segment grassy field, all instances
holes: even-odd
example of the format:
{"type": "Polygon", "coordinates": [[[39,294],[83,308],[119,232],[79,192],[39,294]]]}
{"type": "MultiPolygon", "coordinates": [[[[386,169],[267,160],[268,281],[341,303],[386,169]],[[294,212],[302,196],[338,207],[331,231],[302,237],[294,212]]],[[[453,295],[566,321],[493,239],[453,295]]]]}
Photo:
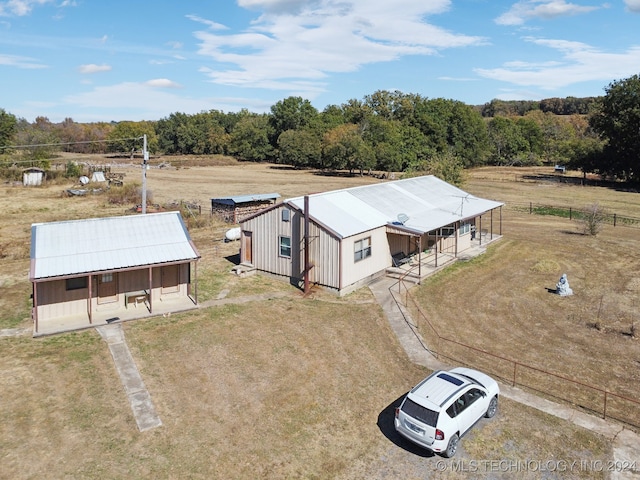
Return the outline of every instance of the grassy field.
{"type": "MultiPolygon", "coordinates": [[[[219,307],[124,324],[126,338],[164,426],[139,434],[107,347],[94,330],[37,339],[26,336],[0,338],[0,426],[1,478],[398,478],[466,478],[464,474],[434,472],[435,459],[412,448],[392,435],[393,406],[409,388],[429,372],[408,362],[368,288],[339,299],[318,289],[307,299],[287,283],[260,276],[242,279],[229,273],[239,245],[221,242],[228,226],[208,217],[209,198],[234,194],[279,192],[282,198],[381,181],[371,177],[326,176],[261,164],[244,164],[222,159],[214,166],[198,167],[175,161],[173,166],[149,170],[148,180],[154,203],[165,204],[181,200],[202,204],[205,219],[190,219],[190,231],[202,257],[198,270],[201,301],[228,290],[228,297],[271,291],[289,291],[287,299],[219,307]]],[[[637,230],[607,228],[596,238],[580,236],[577,226],[565,219],[531,216],[509,209],[508,202],[543,199],[564,204],[598,202],[640,217],[636,193],[518,181],[518,171],[487,169],[472,172],[464,189],[477,195],[507,202],[503,215],[503,238],[478,260],[456,265],[411,292],[442,334],[466,336],[478,346],[506,355],[521,355],[528,361],[622,391],[637,388],[640,363],[637,339],[628,334],[640,285],[637,230]],[[564,299],[546,293],[566,271],[576,295],[564,299]]],[[[29,259],[30,223],[122,214],[133,205],[112,205],[105,194],[71,197],[61,195],[69,184],[33,188],[5,185],[0,196],[0,328],[29,327],[29,259]]],[[[569,423],[503,399],[498,417],[480,424],[462,441],[461,459],[607,460],[611,454],[608,440],[569,423]]],[[[141,170],[122,165],[126,183],[139,181],[141,170]]],[[[571,472],[575,478],[603,478],[603,472],[571,472]]],[[[532,472],[521,478],[537,478],[540,473],[532,472]]]]}

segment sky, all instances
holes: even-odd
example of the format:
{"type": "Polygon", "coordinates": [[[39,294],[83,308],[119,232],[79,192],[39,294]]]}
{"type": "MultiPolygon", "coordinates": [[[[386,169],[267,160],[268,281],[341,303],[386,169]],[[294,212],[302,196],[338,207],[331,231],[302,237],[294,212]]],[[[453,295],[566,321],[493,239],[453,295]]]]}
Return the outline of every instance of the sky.
{"type": "Polygon", "coordinates": [[[267,112],[275,103],[293,95],[307,99],[321,112],[326,106],[361,100],[379,89],[459,101],[478,106],[493,100],[538,100],[546,98],[602,96],[608,84],[640,73],[640,0],[352,0],[183,0],[177,1],[107,0],[0,0],[0,109],[32,123],[38,115],[56,123],[68,118],[81,122],[160,120],[178,112],[192,114],[209,110],[267,112]]]}

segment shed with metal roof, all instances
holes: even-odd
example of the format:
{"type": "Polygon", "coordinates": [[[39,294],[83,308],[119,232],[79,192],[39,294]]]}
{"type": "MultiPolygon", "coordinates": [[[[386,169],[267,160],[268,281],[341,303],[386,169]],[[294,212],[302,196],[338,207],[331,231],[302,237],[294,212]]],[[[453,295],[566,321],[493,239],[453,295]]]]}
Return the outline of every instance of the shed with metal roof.
{"type": "Polygon", "coordinates": [[[252,265],[258,270],[290,278],[294,281],[316,284],[337,290],[341,294],[347,293],[395,268],[411,261],[419,268],[426,259],[438,265],[438,255],[447,255],[454,258],[467,249],[486,242],[487,234],[492,238],[500,236],[501,222],[494,231],[493,211],[502,207],[502,203],[477,197],[434,176],[429,175],[291,198],[251,216],[241,222],[241,262],[252,265]]]}
{"type": "Polygon", "coordinates": [[[33,285],[33,304],[34,334],[78,328],[84,328],[112,320],[174,311],[197,305],[196,263],[200,256],[178,211],[153,214],[98,218],[32,224],[30,279],[33,285]]]}
{"type": "Polygon", "coordinates": [[[276,203],[280,195],[277,193],[270,193],[266,194],[249,194],[221,197],[211,199],[211,214],[216,215],[227,222],[234,223],[238,223],[247,217],[263,209],[276,203]]]}

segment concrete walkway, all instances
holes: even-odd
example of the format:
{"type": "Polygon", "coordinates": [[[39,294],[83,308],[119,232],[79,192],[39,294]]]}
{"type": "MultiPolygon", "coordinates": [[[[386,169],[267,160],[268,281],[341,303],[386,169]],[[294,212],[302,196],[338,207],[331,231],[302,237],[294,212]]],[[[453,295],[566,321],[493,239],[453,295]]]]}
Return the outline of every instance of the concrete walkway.
{"type": "MultiPolygon", "coordinates": [[[[614,459],[610,469],[603,465],[604,471],[610,471],[610,478],[624,480],[631,479],[640,480],[640,436],[620,425],[547,400],[514,387],[500,383],[502,396],[572,422],[603,436],[612,442],[614,459]],[[615,471],[616,466],[633,465],[635,461],[635,470],[615,471]]],[[[428,350],[407,310],[396,302],[392,290],[393,286],[398,289],[397,280],[384,277],[369,285],[370,289],[386,315],[392,329],[412,362],[432,370],[447,369],[452,367],[439,362],[428,350]]]]}
{"type": "Polygon", "coordinates": [[[162,423],[156,412],[149,393],[146,388],[133,358],[126,343],[121,323],[113,324],[96,327],[96,329],[108,345],[115,364],[131,406],[138,427],[141,432],[161,426],[162,423]]]}

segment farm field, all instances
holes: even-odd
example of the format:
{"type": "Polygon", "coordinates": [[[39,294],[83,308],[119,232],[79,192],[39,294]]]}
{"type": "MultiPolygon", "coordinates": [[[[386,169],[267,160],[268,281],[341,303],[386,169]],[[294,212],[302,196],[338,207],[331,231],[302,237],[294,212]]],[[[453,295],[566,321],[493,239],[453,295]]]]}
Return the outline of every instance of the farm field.
{"type": "MultiPolygon", "coordinates": [[[[406,391],[429,372],[409,362],[367,288],[340,299],[318,289],[307,299],[287,283],[260,276],[240,279],[229,273],[239,245],[221,241],[228,226],[208,217],[209,198],[237,194],[278,192],[283,198],[382,181],[373,177],[326,176],[269,165],[226,161],[214,166],[171,166],[149,170],[147,180],[154,203],[165,204],[181,200],[202,205],[205,220],[191,221],[190,232],[203,258],[198,269],[200,300],[213,299],[224,289],[230,297],[273,291],[289,291],[287,299],[211,308],[124,324],[126,338],[164,426],[139,434],[105,343],[94,330],[37,339],[26,336],[0,338],[0,415],[1,478],[397,478],[465,478],[464,473],[436,472],[437,461],[396,438],[390,428],[393,406],[406,391]]],[[[537,169],[482,169],[470,172],[464,189],[476,195],[507,202],[503,212],[503,238],[476,261],[457,265],[410,291],[441,334],[466,337],[479,347],[524,360],[635,397],[640,375],[640,343],[631,333],[640,286],[638,228],[606,227],[598,237],[584,237],[569,219],[534,216],[509,208],[509,202],[546,202],[579,207],[596,202],[628,216],[640,217],[637,193],[524,180],[517,175],[536,175],[537,169]],[[548,293],[565,272],[576,295],[562,299],[548,293]]],[[[29,328],[29,248],[31,223],[76,218],[122,214],[132,206],[110,204],[104,194],[70,198],[61,194],[68,184],[32,188],[4,185],[0,197],[0,328],[29,328]]],[[[461,459],[607,460],[611,449],[607,440],[569,423],[503,399],[497,418],[482,422],[462,441],[461,459]]],[[[125,182],[140,181],[140,168],[112,167],[125,173],[125,182]]],[[[604,478],[604,472],[574,471],[575,478],[604,478]]]]}

